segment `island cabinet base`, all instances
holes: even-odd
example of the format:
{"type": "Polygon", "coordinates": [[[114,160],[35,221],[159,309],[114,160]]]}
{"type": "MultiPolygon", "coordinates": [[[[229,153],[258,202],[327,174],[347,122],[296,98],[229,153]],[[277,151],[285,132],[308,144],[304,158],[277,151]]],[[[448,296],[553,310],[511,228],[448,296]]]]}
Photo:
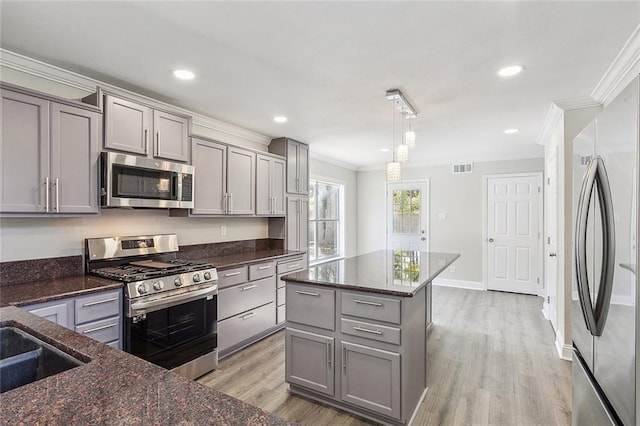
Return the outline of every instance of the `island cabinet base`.
{"type": "Polygon", "coordinates": [[[286,289],[285,377],[291,392],[337,407],[383,424],[405,425],[410,423],[426,392],[426,329],[428,300],[425,286],[410,297],[395,296],[288,281],[286,289]]]}

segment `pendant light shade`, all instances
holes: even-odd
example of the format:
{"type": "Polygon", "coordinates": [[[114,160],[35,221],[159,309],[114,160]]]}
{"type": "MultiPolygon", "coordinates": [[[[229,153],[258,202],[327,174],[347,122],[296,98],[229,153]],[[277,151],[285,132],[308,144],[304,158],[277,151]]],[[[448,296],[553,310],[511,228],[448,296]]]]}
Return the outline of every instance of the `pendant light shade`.
{"type": "Polygon", "coordinates": [[[415,146],[415,140],[416,136],[415,131],[411,130],[410,130],[405,133],[405,143],[407,147],[412,148],[415,146]]]}
{"type": "Polygon", "coordinates": [[[391,161],[386,163],[386,178],[387,182],[396,182],[400,181],[401,177],[401,164],[396,161],[391,161]]]}
{"type": "Polygon", "coordinates": [[[406,162],[408,159],[408,145],[402,144],[401,144],[397,147],[396,160],[396,161],[402,163],[402,162],[406,162]]]}

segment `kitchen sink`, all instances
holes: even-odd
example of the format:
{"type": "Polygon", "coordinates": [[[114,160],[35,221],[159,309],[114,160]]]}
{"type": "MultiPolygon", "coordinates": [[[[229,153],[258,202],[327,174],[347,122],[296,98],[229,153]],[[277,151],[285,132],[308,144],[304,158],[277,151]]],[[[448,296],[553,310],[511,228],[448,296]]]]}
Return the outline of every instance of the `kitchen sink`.
{"type": "Polygon", "coordinates": [[[46,377],[52,376],[84,364],[84,363],[59,349],[47,343],[16,327],[6,326],[0,328],[0,393],[28,384],[46,377]]]}

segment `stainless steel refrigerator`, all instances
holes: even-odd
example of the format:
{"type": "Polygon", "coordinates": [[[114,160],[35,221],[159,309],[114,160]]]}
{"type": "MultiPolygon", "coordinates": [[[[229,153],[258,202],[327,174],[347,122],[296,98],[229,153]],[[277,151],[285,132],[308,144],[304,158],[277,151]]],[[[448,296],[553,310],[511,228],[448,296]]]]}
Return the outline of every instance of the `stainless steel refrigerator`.
{"type": "Polygon", "coordinates": [[[638,251],[638,194],[640,89],[637,78],[574,139],[574,275],[572,304],[573,318],[572,326],[573,346],[573,397],[572,424],[581,426],[596,425],[640,425],[639,397],[640,383],[640,364],[637,357],[640,351],[637,279],[638,251]]]}

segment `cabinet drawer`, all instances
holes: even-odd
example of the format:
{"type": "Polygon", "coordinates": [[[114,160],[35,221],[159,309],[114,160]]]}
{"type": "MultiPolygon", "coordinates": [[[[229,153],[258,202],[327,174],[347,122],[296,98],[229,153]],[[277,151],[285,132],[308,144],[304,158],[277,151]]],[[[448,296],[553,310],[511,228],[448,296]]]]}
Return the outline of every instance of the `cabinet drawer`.
{"type": "Polygon", "coordinates": [[[249,280],[251,281],[264,278],[273,276],[275,273],[275,262],[271,261],[272,262],[266,262],[249,266],[249,280]]]}
{"type": "Polygon", "coordinates": [[[100,293],[82,297],[75,299],[75,324],[80,325],[85,323],[119,315],[121,306],[121,290],[116,291],[100,293]]]}
{"type": "Polygon", "coordinates": [[[248,281],[248,274],[246,266],[240,267],[218,271],[218,287],[219,289],[227,287],[248,281]]]}
{"type": "Polygon", "coordinates": [[[222,320],[273,301],[274,302],[276,290],[275,281],[275,277],[271,277],[260,280],[244,283],[237,286],[225,288],[219,291],[218,296],[218,320],[222,320]]]}
{"type": "Polygon", "coordinates": [[[301,256],[294,259],[283,261],[278,263],[277,268],[277,273],[279,274],[290,273],[302,270],[306,268],[305,256],[301,256]]]}
{"type": "Polygon", "coordinates": [[[224,350],[253,336],[274,326],[276,322],[276,310],[275,303],[270,303],[261,307],[224,320],[218,323],[218,342],[219,350],[224,350]]]}
{"type": "Polygon", "coordinates": [[[277,324],[283,323],[286,319],[286,306],[284,305],[277,307],[277,324]]]}
{"type": "Polygon", "coordinates": [[[288,321],[331,330],[335,330],[335,291],[333,290],[308,286],[304,286],[288,283],[286,287],[286,302],[288,313],[288,321]]]}
{"type": "Polygon", "coordinates": [[[286,288],[284,287],[277,289],[277,306],[280,306],[285,304],[286,302],[286,288]]]}
{"type": "Polygon", "coordinates": [[[341,318],[340,330],[344,334],[356,336],[372,340],[399,345],[401,342],[401,331],[399,328],[384,326],[381,325],[341,318]]]}
{"type": "Polygon", "coordinates": [[[119,339],[120,333],[120,322],[119,317],[114,317],[75,327],[75,331],[81,334],[101,342],[106,343],[119,339]]]}
{"type": "Polygon", "coordinates": [[[401,300],[350,293],[345,292],[342,294],[341,311],[342,314],[354,316],[397,324],[401,322],[401,300]]]}

